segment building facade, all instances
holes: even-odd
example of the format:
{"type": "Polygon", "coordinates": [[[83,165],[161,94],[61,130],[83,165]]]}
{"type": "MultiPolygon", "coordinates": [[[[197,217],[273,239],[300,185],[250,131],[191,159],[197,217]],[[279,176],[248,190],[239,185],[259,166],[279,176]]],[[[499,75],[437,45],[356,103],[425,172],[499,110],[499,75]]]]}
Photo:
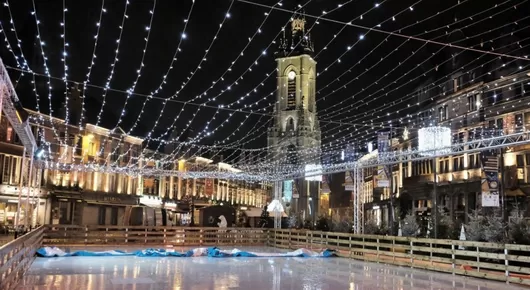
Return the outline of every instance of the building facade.
{"type": "MultiPolygon", "coordinates": [[[[167,155],[143,149],[143,139],[128,135],[118,128],[114,131],[91,124],[80,126],[76,123],[66,124],[64,120],[28,110],[30,117],[30,124],[41,153],[34,157],[45,163],[67,164],[82,164],[87,167],[87,171],[78,171],[47,169],[36,169],[38,178],[25,193],[21,190],[20,175],[24,148],[6,118],[0,117],[0,224],[14,226],[18,209],[21,224],[122,225],[128,223],[125,219],[127,207],[142,205],[157,208],[165,208],[176,214],[182,214],[189,224],[191,213],[201,207],[222,203],[235,206],[261,207],[265,205],[270,195],[270,185],[236,181],[209,179],[189,179],[173,176],[147,176],[99,172],[88,169],[91,165],[128,167],[137,168],[164,166],[165,169],[182,171],[205,170],[217,171],[221,170],[238,172],[237,169],[226,163],[213,163],[213,160],[199,157],[169,162],[159,162],[167,155]]],[[[175,224],[182,224],[182,218],[174,218],[175,224]]]]}
{"type": "MultiPolygon", "coordinates": [[[[391,149],[397,151],[418,148],[418,129],[428,126],[443,126],[451,129],[453,143],[462,143],[484,138],[511,134],[530,130],[530,71],[526,70],[517,62],[506,64],[499,61],[493,61],[473,69],[463,70],[456,59],[451,67],[443,73],[452,72],[445,77],[437,77],[431,78],[415,90],[415,99],[421,108],[408,112],[411,117],[402,123],[403,127],[392,135],[391,149]]],[[[364,223],[372,222],[382,225],[389,225],[392,193],[395,199],[394,207],[403,215],[409,212],[417,214],[426,224],[433,210],[434,187],[436,186],[436,204],[454,220],[467,223],[470,214],[475,210],[483,211],[481,181],[483,174],[481,159],[481,153],[463,153],[453,152],[447,156],[430,160],[401,162],[392,166],[392,188],[378,188],[376,182],[377,168],[368,168],[363,171],[364,181],[360,194],[363,210],[364,223]]],[[[503,214],[506,218],[514,208],[521,210],[528,216],[529,175],[530,155],[530,146],[526,145],[507,148],[493,152],[498,156],[501,185],[501,205],[504,210],[503,214]]],[[[362,158],[372,158],[379,153],[375,150],[362,158]]]]}

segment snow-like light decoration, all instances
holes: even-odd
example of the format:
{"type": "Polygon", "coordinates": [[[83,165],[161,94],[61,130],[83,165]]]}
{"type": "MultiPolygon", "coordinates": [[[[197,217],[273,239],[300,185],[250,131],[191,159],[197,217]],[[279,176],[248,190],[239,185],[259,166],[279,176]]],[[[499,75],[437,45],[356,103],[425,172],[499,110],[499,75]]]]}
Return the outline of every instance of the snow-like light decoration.
{"type": "Polygon", "coordinates": [[[305,167],[305,180],[308,181],[322,181],[322,175],[321,177],[322,170],[322,166],[319,164],[306,164],[305,167]]]}
{"type": "MultiPolygon", "coordinates": [[[[389,91],[387,90],[387,86],[381,88],[377,91],[372,93],[366,97],[359,100],[356,96],[360,93],[364,91],[368,88],[373,85],[378,84],[380,80],[390,74],[386,74],[375,81],[368,87],[364,90],[352,96],[352,99],[356,99],[357,101],[347,106],[343,106],[337,111],[331,111],[328,113],[321,114],[321,118],[324,119],[327,115],[331,115],[337,118],[337,113],[342,111],[341,115],[342,114],[349,113],[349,109],[354,108],[358,108],[359,104],[368,105],[372,101],[388,95],[389,91]],[[383,92],[384,93],[380,96],[374,99],[373,95],[379,92],[383,92]],[[369,102],[365,102],[366,99],[372,100],[369,102]]],[[[430,59],[437,55],[439,52],[443,50],[443,47],[434,53],[417,66],[411,70],[411,71],[418,68],[423,66],[421,65],[426,62],[430,59]]],[[[323,110],[325,112],[335,107],[340,105],[349,100],[349,98],[345,98],[340,102],[333,105],[323,110]]],[[[474,22],[470,24],[465,26],[465,28],[476,25],[490,18],[491,16],[474,22]]],[[[439,27],[422,33],[414,36],[426,35],[425,34],[441,29],[443,27],[439,27]]],[[[408,43],[408,40],[405,40],[402,44],[397,47],[389,54],[385,58],[389,56],[394,52],[398,50],[402,46],[406,43],[408,43]]],[[[336,90],[320,99],[324,99],[330,95],[335,93],[340,90],[341,90],[347,86],[342,86],[336,90]]],[[[393,68],[390,72],[395,70],[406,62],[410,57],[404,61],[400,61],[400,65],[393,68]]],[[[508,12],[513,8],[509,7],[494,15],[496,15],[508,11],[508,12]]],[[[355,78],[345,84],[347,85],[360,77],[356,74],[355,78]]],[[[437,40],[443,38],[444,34],[440,35],[432,39],[437,40]]],[[[422,47],[412,52],[412,56],[413,55],[427,44],[426,42],[422,47]]],[[[485,12],[486,11],[481,11],[471,16],[474,17],[485,12]]],[[[410,71],[408,72],[401,75],[400,79],[408,75],[410,71]]],[[[470,38],[478,37],[484,33],[474,35],[470,38]]],[[[504,26],[493,29],[487,32],[489,33],[504,26]]],[[[399,29],[401,30],[410,27],[411,25],[399,29]]],[[[335,80],[340,80],[343,75],[341,75],[335,80]]],[[[461,42],[461,40],[451,43],[453,44],[461,42]]],[[[497,7],[495,6],[491,8],[486,10],[487,11],[497,7]]],[[[358,116],[350,116],[350,118],[355,118],[358,116]]],[[[405,85],[404,83],[397,88],[399,88],[405,85]]],[[[413,81],[417,78],[413,78],[409,82],[413,81]]],[[[464,50],[458,53],[457,55],[464,52],[464,50]]],[[[356,64],[349,68],[351,70],[356,64]]],[[[376,107],[375,112],[379,111],[376,107]]],[[[435,70],[434,66],[431,70],[435,70]]],[[[392,32],[398,32],[396,30],[392,32]]],[[[422,72],[421,76],[425,72],[422,72]]],[[[379,47],[380,43],[376,48],[379,47]]],[[[383,42],[387,41],[385,39],[383,42]]],[[[361,62],[364,58],[360,60],[361,62]]],[[[375,65],[371,67],[372,69],[375,65]]],[[[482,43],[482,40],[479,41],[482,43]]],[[[429,19],[429,17],[425,19],[429,19]]],[[[475,45],[471,47],[475,47],[475,45]]],[[[392,83],[388,84],[391,85],[392,83]]]]}
{"type": "MultiPolygon", "coordinates": [[[[401,13],[402,13],[408,10],[409,9],[405,9],[403,10],[399,13],[395,15],[395,16],[400,14],[401,13]]],[[[225,122],[229,120],[232,115],[232,113],[230,116],[225,122]]],[[[241,121],[241,125],[247,120],[245,119],[242,123],[241,121]]],[[[213,133],[217,130],[213,130],[213,131],[210,132],[213,133]]],[[[226,139],[221,142],[222,143],[224,143],[226,139]]],[[[327,69],[326,69],[322,72],[327,71],[327,69]]],[[[342,30],[342,29],[338,32],[340,33],[342,30]]],[[[379,25],[376,26],[380,27],[380,23],[379,25]]],[[[347,25],[343,26],[346,27],[347,27],[347,25]]],[[[332,38],[332,40],[330,42],[334,40],[332,38]]],[[[385,20],[387,21],[390,19],[385,20]]],[[[236,128],[239,129],[239,128],[240,127],[236,128]]],[[[217,142],[216,142],[217,144],[219,143],[217,142]]],[[[208,136],[210,135],[209,133],[208,136]]],[[[428,19],[427,17],[426,19],[428,19]]],[[[451,6],[451,8],[452,8],[452,7],[451,6]]],[[[450,8],[449,7],[449,9],[450,9],[450,8]]],[[[430,17],[429,16],[429,18],[430,18],[430,17]]],[[[318,20],[318,19],[317,18],[317,20],[318,20]]],[[[423,20],[422,19],[422,21],[423,21],[423,20]]],[[[421,22],[421,21],[420,20],[420,22],[421,22]]],[[[409,24],[409,26],[410,26],[410,25],[409,24]]],[[[309,31],[310,31],[310,30],[309,29],[309,31]]],[[[404,43],[405,43],[405,42],[404,41],[404,43]]],[[[328,44],[329,44],[329,43],[328,42],[328,44]]],[[[317,54],[317,56],[318,56],[318,55],[317,54]]],[[[381,61],[382,61],[382,60],[381,59],[381,61]]],[[[339,60],[339,62],[340,62],[340,61],[339,60]]],[[[333,65],[333,64],[332,63],[332,65],[333,65]]],[[[319,100],[320,100],[320,99],[319,98],[319,100]]],[[[216,111],[216,113],[217,113],[217,112],[216,111]]],[[[215,117],[215,114],[214,115],[215,117]]],[[[223,121],[223,123],[224,123],[224,122],[223,121]]],[[[221,125],[222,127],[222,124],[221,125]]],[[[236,129],[236,131],[237,131],[237,130],[236,129]]]]}
{"type": "Polygon", "coordinates": [[[422,155],[429,156],[433,156],[441,154],[447,154],[451,152],[451,143],[452,139],[451,132],[450,128],[439,126],[432,126],[419,129],[418,132],[419,146],[419,150],[422,155]]]}
{"type": "MultiPolygon", "coordinates": [[[[99,126],[102,120],[103,109],[106,103],[106,99],[110,85],[113,79],[115,69],[119,60],[119,54],[123,32],[125,26],[125,22],[128,18],[127,12],[130,4],[128,0],[125,1],[125,6],[121,22],[119,26],[120,31],[117,39],[116,40],[116,48],[114,51],[114,58],[112,64],[110,64],[110,72],[107,78],[106,84],[105,85],[105,89],[103,90],[101,107],[97,117],[96,124],[94,125],[99,126]]],[[[120,116],[121,118],[124,114],[123,109],[120,116]]],[[[145,55],[145,49],[144,52],[145,55]]]]}
{"type": "MultiPolygon", "coordinates": [[[[238,104],[252,93],[257,93],[260,86],[264,86],[264,82],[273,75],[274,70],[265,75],[267,76],[263,81],[237,100],[226,105],[219,105],[215,106],[217,109],[210,120],[206,122],[205,128],[192,139],[191,143],[196,143],[205,138],[213,134],[232,118],[231,117],[235,115],[232,113],[218,126],[212,130],[209,130],[209,125],[216,117],[219,112],[226,109],[231,109],[231,106],[238,104]]],[[[172,140],[177,140],[181,138],[182,133],[186,131],[195,119],[202,106],[206,106],[207,103],[214,101],[225,92],[230,91],[233,86],[237,86],[239,84],[238,80],[243,80],[243,77],[246,73],[251,72],[253,67],[258,65],[258,60],[266,54],[261,53],[258,57],[235,81],[217,95],[210,98],[205,102],[200,105],[198,110],[188,122],[186,127],[183,129],[181,134],[172,140]]],[[[256,32],[253,36],[249,38],[249,42],[243,49],[225,73],[220,78],[213,82],[211,86],[204,92],[195,97],[192,101],[203,96],[218,82],[224,79],[225,74],[232,70],[232,68],[243,53],[247,48],[256,35],[261,34],[261,28],[269,16],[269,12],[256,32]]],[[[228,137],[221,141],[221,143],[225,143],[232,136],[242,127],[250,115],[262,110],[264,111],[274,104],[269,103],[269,106],[255,111],[247,112],[247,115],[245,119],[228,137]]],[[[186,155],[189,151],[189,149],[181,154],[179,154],[181,146],[177,146],[167,157],[166,160],[172,157],[178,157],[178,155],[186,155]]],[[[251,107],[258,104],[262,101],[265,101],[267,97],[272,96],[276,90],[248,106],[251,107]]],[[[181,113],[178,113],[175,118],[172,125],[168,127],[168,130],[173,127],[181,113]]],[[[265,48],[265,52],[275,41],[274,40],[265,48]]],[[[275,39],[280,35],[281,31],[273,38],[275,39]]],[[[163,143],[172,143],[171,141],[169,142],[161,142],[159,146],[163,143]]],[[[166,131],[163,135],[167,135],[168,131],[166,131]]],[[[247,104],[243,106],[247,109],[247,104]]],[[[220,143],[217,140],[215,144],[220,143]]],[[[242,112],[239,108],[237,111],[242,112]]],[[[186,102],[185,105],[190,103],[186,102]]],[[[308,1],[304,6],[308,4],[308,1]]]]}
{"type": "Polygon", "coordinates": [[[268,212],[279,213],[283,213],[284,211],[284,210],[283,206],[279,200],[275,199],[267,206],[267,210],[268,212]]]}
{"type": "Polygon", "coordinates": [[[102,20],[103,13],[106,13],[105,4],[105,0],[102,1],[99,18],[96,24],[96,32],[94,36],[94,42],[90,64],[88,68],[88,72],[87,72],[85,81],[83,83],[83,88],[81,100],[81,107],[82,109],[80,113],[79,124],[79,129],[83,131],[83,125],[85,117],[85,101],[87,88],[87,84],[91,81],[91,77],[92,69],[95,64],[96,57],[96,51],[98,46],[98,42],[102,20]]]}
{"type": "MultiPolygon", "coordinates": [[[[49,114],[48,114],[50,125],[54,135],[55,139],[59,141],[61,146],[64,146],[64,143],[59,134],[54,124],[53,117],[52,94],[53,89],[51,85],[51,81],[52,77],[48,65],[48,58],[44,51],[45,42],[43,40],[40,30],[41,23],[37,15],[37,10],[35,0],[32,0],[32,9],[31,15],[33,15],[35,20],[36,26],[37,36],[39,47],[40,53],[42,57],[45,75],[47,78],[47,94],[49,106],[49,114]]],[[[36,90],[36,84],[34,81],[34,87],[36,90]]],[[[19,38],[16,40],[20,42],[19,38]]]]}
{"type": "MultiPolygon", "coordinates": [[[[231,113],[228,118],[223,121],[219,126],[212,130],[208,131],[208,125],[206,125],[205,129],[198,134],[198,135],[191,141],[195,143],[213,134],[226,123],[229,121],[234,114],[231,113]]],[[[231,103],[226,106],[222,105],[219,105],[217,110],[214,114],[211,120],[206,123],[208,124],[212,121],[222,108],[229,108],[236,103],[239,104],[239,101],[246,97],[244,96],[238,100],[231,103]]],[[[273,75],[274,70],[266,74],[266,78],[258,85],[250,91],[256,93],[259,86],[263,86],[265,81],[273,75]]],[[[247,120],[249,116],[248,114],[244,121],[240,123],[240,124],[233,133],[223,140],[220,143],[225,143],[233,134],[239,130],[247,120]]],[[[320,17],[319,15],[312,27],[308,29],[306,34],[309,33],[314,26],[319,23],[318,20],[320,17]]],[[[338,9],[351,2],[353,2],[350,0],[334,9],[329,12],[332,12],[338,9]]],[[[261,110],[265,111],[276,103],[269,103],[269,107],[255,110],[258,112],[261,110]]],[[[297,13],[301,9],[310,2],[310,1],[303,5],[298,5],[299,9],[296,10],[293,15],[297,13]]],[[[266,50],[270,47],[271,43],[263,52],[258,58],[258,60],[261,56],[266,55],[266,50]]],[[[260,101],[265,100],[266,97],[259,100],[255,103],[250,105],[251,108],[253,105],[257,105],[260,101]]],[[[241,76],[231,85],[236,85],[239,83],[236,81],[244,78],[241,76]]],[[[197,114],[194,114],[194,117],[188,122],[188,126],[189,126],[197,114]]],[[[228,86],[226,90],[222,90],[221,94],[226,91],[230,90],[231,86],[228,86]]],[[[244,73],[252,70],[250,66],[244,73]]],[[[210,99],[215,100],[220,94],[210,99]]],[[[274,4],[274,6],[268,7],[272,9],[271,10],[276,8],[274,4]]],[[[257,66],[258,63],[257,60],[253,63],[257,66]]],[[[276,90],[267,95],[268,96],[272,95],[276,90]]],[[[185,156],[189,151],[189,150],[183,153],[185,156]]],[[[257,32],[261,33],[260,28],[257,32]]],[[[271,13],[266,13],[265,15],[269,15],[271,13]]],[[[246,94],[247,98],[250,92],[246,94]]],[[[276,3],[281,6],[280,2],[276,3]]],[[[184,131],[188,128],[186,128],[182,131],[184,131]]],[[[176,154],[171,153],[175,156],[176,154]]],[[[238,109],[237,111],[242,111],[238,109]]],[[[219,144],[217,141],[216,144],[219,144]]],[[[251,114],[255,112],[253,111],[251,114]]]]}
{"type": "MultiPolygon", "coordinates": [[[[389,114],[396,114],[400,113],[400,110],[394,110],[394,111],[387,114],[383,116],[375,117],[375,119],[374,120],[373,112],[379,112],[381,111],[383,107],[389,107],[396,106],[399,104],[401,104],[408,99],[411,99],[418,92],[413,92],[407,95],[410,97],[399,99],[401,100],[397,102],[393,102],[389,105],[390,104],[385,104],[379,107],[373,109],[367,112],[363,110],[362,116],[356,115],[354,115],[348,118],[354,118],[357,123],[359,120],[359,118],[363,119],[369,118],[370,120],[360,122],[362,123],[361,127],[371,126],[373,130],[373,128],[379,126],[384,126],[383,122],[379,125],[373,121],[379,119],[384,119],[388,120],[388,118],[389,114]]],[[[384,96],[382,97],[387,96],[388,93],[396,90],[397,89],[401,88],[403,86],[399,86],[391,91],[387,91],[387,92],[381,95],[384,96]]],[[[412,115],[407,115],[407,118],[410,118],[413,116],[418,115],[426,111],[422,111],[416,113],[412,115]]],[[[423,102],[419,102],[417,103],[409,104],[409,107],[413,105],[418,106],[423,105],[423,102]]],[[[396,121],[403,122],[403,119],[407,119],[406,118],[400,117],[395,119],[392,121],[396,121]]],[[[472,63],[483,57],[484,56],[481,56],[476,59],[475,59],[470,63],[472,63]]],[[[473,80],[470,79],[466,84],[472,84],[473,80]]],[[[325,125],[320,129],[322,130],[329,125],[329,123],[325,125]]],[[[475,76],[478,78],[482,76],[484,76],[489,73],[484,73],[484,74],[480,76],[475,76]]],[[[359,132],[357,132],[358,130],[359,129],[354,129],[358,134],[362,133],[363,133],[363,131],[359,132]]],[[[448,60],[439,65],[441,65],[451,60],[452,59],[448,59],[448,60]]],[[[368,131],[364,131],[364,135],[366,136],[368,133],[368,131]]],[[[502,36],[494,38],[497,39],[501,38],[507,35],[502,36]]],[[[471,69],[466,72],[466,73],[470,73],[473,69],[471,69]]],[[[349,127],[344,130],[350,130],[353,128],[349,127]]],[[[415,80],[422,75],[416,77],[411,80],[415,80]]],[[[427,89],[428,91],[437,86],[432,86],[432,88],[427,89]]],[[[342,119],[341,122],[344,122],[345,119],[342,119]]],[[[436,68],[434,68],[430,70],[434,70],[436,68]]],[[[496,69],[492,69],[493,72],[496,69]]],[[[325,122],[321,121],[323,123],[327,123],[325,122]]],[[[504,46],[502,47],[506,47],[508,46],[504,46]]],[[[521,70],[522,68],[518,69],[521,70]]],[[[386,86],[385,88],[382,89],[386,89],[386,86]]]]}

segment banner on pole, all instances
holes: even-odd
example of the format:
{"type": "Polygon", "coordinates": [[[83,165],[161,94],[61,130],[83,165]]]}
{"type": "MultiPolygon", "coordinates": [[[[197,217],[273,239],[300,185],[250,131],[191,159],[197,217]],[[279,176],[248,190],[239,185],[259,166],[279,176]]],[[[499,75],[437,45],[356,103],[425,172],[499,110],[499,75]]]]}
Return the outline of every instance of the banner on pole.
{"type": "MultiPolygon", "coordinates": [[[[391,167],[388,165],[384,165],[382,166],[378,166],[377,170],[377,174],[375,186],[378,187],[390,187],[390,179],[391,175],[390,170],[391,167]]],[[[381,160],[383,156],[385,156],[390,150],[390,132],[384,131],[380,131],[382,132],[378,132],[378,158],[381,160]]]]}
{"type": "Polygon", "coordinates": [[[499,180],[498,176],[499,172],[498,170],[499,166],[498,157],[496,153],[492,150],[481,152],[480,157],[481,157],[482,173],[481,187],[482,191],[482,207],[499,207],[500,204],[499,199],[499,180]]]}
{"type": "Polygon", "coordinates": [[[355,190],[353,182],[352,173],[350,171],[346,171],[345,174],[345,181],[343,185],[344,185],[346,191],[353,191],[355,190]]]}

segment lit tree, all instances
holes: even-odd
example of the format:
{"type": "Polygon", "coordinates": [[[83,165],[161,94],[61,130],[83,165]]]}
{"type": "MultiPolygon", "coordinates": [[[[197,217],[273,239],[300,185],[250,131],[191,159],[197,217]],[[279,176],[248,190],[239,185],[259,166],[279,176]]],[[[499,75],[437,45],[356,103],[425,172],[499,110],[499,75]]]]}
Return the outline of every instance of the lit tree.
{"type": "Polygon", "coordinates": [[[415,237],[419,234],[420,226],[415,215],[409,212],[405,217],[402,222],[402,235],[404,236],[415,237]]]}
{"type": "Polygon", "coordinates": [[[269,222],[269,212],[267,211],[267,207],[265,206],[262,211],[259,222],[258,221],[258,225],[261,229],[262,228],[268,227],[267,226],[269,222]]]}

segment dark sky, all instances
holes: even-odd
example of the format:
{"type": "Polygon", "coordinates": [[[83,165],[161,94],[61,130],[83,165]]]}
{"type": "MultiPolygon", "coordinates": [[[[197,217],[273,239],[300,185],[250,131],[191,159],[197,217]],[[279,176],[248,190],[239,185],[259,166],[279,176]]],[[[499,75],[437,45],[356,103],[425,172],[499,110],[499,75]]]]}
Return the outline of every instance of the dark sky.
{"type": "MultiPolygon", "coordinates": [[[[174,95],[197,67],[231,4],[229,0],[196,0],[181,48],[163,87],[154,98],[147,100],[141,119],[137,119],[147,97],[133,95],[127,101],[127,93],[108,91],[100,125],[114,128],[123,109],[126,113],[119,127],[143,137],[154,128],[151,137],[158,137],[178,118],[173,128],[182,137],[197,137],[208,123],[210,131],[228,119],[221,129],[201,140],[201,144],[211,144],[230,138],[227,143],[239,140],[245,148],[265,148],[268,116],[220,110],[183,103],[202,104],[215,95],[219,97],[208,105],[230,104],[249,92],[249,96],[232,107],[246,112],[263,108],[260,114],[270,114],[272,110],[268,105],[275,100],[275,95],[269,95],[276,87],[275,77],[265,78],[275,68],[274,45],[253,65],[262,52],[292,15],[281,11],[272,11],[257,35],[231,69],[227,71],[262,23],[270,9],[236,1],[231,5],[230,14],[199,70],[162,113],[163,100],[174,95]],[[193,114],[197,114],[190,126],[194,132],[184,132],[193,114]],[[226,72],[223,79],[210,89],[213,82],[226,72]],[[208,90],[207,96],[197,99],[197,95],[208,90]],[[252,64],[251,70],[244,73],[252,64]]],[[[383,117],[412,102],[375,110],[379,106],[395,102],[432,77],[430,70],[461,51],[396,37],[320,20],[312,30],[320,75],[317,80],[318,100],[317,106],[322,116],[323,145],[346,135],[351,142],[364,143],[374,130],[359,132],[365,123],[381,122],[396,118],[396,114],[383,117]],[[363,40],[356,44],[361,34],[366,34],[363,40]],[[348,46],[352,47],[344,56],[348,46]]],[[[529,54],[528,42],[530,21],[528,17],[530,6],[527,0],[450,0],[444,1],[422,0],[395,0],[379,1],[379,7],[374,8],[376,2],[363,0],[346,1],[312,0],[306,6],[306,13],[321,16],[323,11],[330,11],[342,3],[347,3],[325,17],[337,20],[372,27],[390,18],[380,29],[414,36],[435,29],[419,37],[468,46],[483,44],[475,48],[491,50],[519,40],[522,48],[516,54],[529,54]]],[[[159,86],[170,64],[181,37],[187,15],[192,4],[191,0],[157,0],[142,73],[133,92],[147,96],[159,86]]],[[[66,0],[66,35],[69,73],[68,80],[81,83],[85,80],[94,47],[94,40],[102,2],[66,0]]],[[[124,92],[133,86],[142,57],[153,1],[130,0],[118,56],[110,88],[124,92]]],[[[106,0],[92,73],[88,83],[104,88],[110,73],[126,1],[106,0]]],[[[62,27],[63,0],[35,0],[47,62],[53,77],[62,78],[65,70],[61,61],[63,48],[62,27]]],[[[36,41],[37,32],[31,0],[10,0],[9,4],[23,52],[33,71],[42,74],[44,69],[39,46],[36,41]]],[[[12,80],[20,79],[16,89],[25,107],[36,108],[36,99],[32,90],[30,73],[21,77],[19,72],[10,69],[12,80]]],[[[89,87],[85,94],[87,122],[94,124],[101,109],[104,92],[101,88],[89,87]]],[[[7,7],[1,6],[0,19],[15,54],[20,55],[7,7]]],[[[36,76],[41,112],[49,113],[45,76],[36,76]]],[[[59,80],[53,80],[52,106],[57,113],[64,99],[64,84],[59,80]]],[[[15,59],[6,47],[2,36],[0,55],[7,65],[16,67],[15,59]]],[[[282,1],[282,8],[292,10],[308,1],[282,1]]],[[[461,55],[470,61],[481,57],[481,53],[467,52],[461,55]]],[[[258,3],[273,5],[278,1],[254,0],[258,3]]],[[[307,26],[312,26],[315,20],[309,17],[307,26]]],[[[494,57],[486,56],[484,62],[494,57]]]]}

